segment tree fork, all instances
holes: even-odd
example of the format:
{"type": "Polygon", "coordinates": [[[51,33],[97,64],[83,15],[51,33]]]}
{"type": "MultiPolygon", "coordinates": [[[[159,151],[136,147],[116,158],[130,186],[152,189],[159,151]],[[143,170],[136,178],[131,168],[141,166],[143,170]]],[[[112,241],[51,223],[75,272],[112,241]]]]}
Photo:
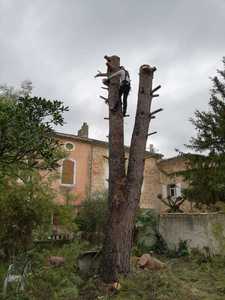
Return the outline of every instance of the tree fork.
{"type": "MultiPolygon", "coordinates": [[[[118,280],[118,273],[128,274],[130,270],[130,255],[133,239],[133,231],[135,215],[140,201],[141,189],[143,179],[144,163],[144,159],[150,119],[150,112],[152,97],[152,84],[153,74],[157,68],[152,68],[148,65],[143,65],[140,69],[140,73],[138,99],[135,122],[130,149],[130,153],[127,177],[125,171],[124,135],[123,130],[123,118],[121,104],[116,112],[110,111],[119,99],[119,77],[114,77],[110,80],[109,87],[109,94],[108,98],[109,102],[109,173],[108,220],[103,248],[102,271],[102,279],[106,282],[114,282],[118,280]]],[[[119,69],[120,58],[116,56],[108,57],[106,57],[109,75],[119,69]]]]}

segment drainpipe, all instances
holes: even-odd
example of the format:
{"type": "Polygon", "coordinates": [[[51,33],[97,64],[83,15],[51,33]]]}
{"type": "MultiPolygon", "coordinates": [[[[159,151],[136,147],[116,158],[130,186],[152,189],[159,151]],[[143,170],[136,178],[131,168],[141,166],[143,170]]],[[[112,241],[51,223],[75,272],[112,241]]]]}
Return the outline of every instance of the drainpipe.
{"type": "Polygon", "coordinates": [[[89,174],[89,183],[88,194],[89,198],[90,198],[92,191],[92,178],[93,162],[93,146],[91,143],[91,150],[90,159],[89,174]]]}

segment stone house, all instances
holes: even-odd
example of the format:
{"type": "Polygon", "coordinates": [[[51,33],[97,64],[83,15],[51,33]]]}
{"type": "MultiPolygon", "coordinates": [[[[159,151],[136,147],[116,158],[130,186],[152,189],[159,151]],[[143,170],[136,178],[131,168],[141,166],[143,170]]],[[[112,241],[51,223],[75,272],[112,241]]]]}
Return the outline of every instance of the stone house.
{"type": "MultiPolygon", "coordinates": [[[[58,192],[58,204],[64,204],[69,203],[76,206],[81,205],[83,200],[95,192],[100,191],[105,191],[108,187],[108,162],[107,158],[108,154],[108,143],[103,141],[89,138],[88,133],[88,125],[84,122],[77,135],[56,132],[56,135],[63,147],[68,151],[68,157],[61,161],[60,171],[59,169],[60,176],[54,183],[54,187],[58,192]]],[[[183,159],[178,157],[167,159],[163,159],[161,154],[155,153],[151,151],[146,151],[145,156],[145,161],[144,178],[143,182],[140,206],[143,208],[150,208],[161,212],[165,210],[165,205],[157,198],[160,193],[164,198],[168,195],[173,196],[180,196],[182,187],[185,185],[181,176],[177,176],[177,172],[185,169],[185,163],[183,159]]],[[[129,147],[125,147],[125,156],[129,157],[129,147]]],[[[186,206],[187,211],[190,208],[186,206]]]]}

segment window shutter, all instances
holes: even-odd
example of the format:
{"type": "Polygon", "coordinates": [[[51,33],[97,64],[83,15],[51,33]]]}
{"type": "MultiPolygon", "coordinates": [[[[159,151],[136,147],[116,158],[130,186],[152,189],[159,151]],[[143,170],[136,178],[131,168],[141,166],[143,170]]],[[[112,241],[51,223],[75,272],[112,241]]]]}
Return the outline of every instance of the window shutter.
{"type": "Polygon", "coordinates": [[[177,183],[176,186],[176,195],[177,197],[181,197],[181,183],[177,183]]]}
{"type": "Polygon", "coordinates": [[[59,219],[59,215],[55,214],[53,214],[53,225],[57,226],[60,225],[59,219]]]}
{"type": "Polygon", "coordinates": [[[162,185],[162,198],[165,199],[167,198],[167,186],[166,185],[162,185]]]}
{"type": "Polygon", "coordinates": [[[61,182],[63,184],[74,184],[75,182],[74,178],[75,174],[74,175],[75,166],[75,162],[71,160],[64,160],[62,165],[62,169],[61,182]]]}

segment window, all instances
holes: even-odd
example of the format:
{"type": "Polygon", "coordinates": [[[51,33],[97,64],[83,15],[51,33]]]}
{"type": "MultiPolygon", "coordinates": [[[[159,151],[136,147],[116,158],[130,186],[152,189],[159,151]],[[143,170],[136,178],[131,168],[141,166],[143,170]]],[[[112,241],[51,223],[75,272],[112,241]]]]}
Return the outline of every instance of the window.
{"type": "Polygon", "coordinates": [[[66,142],[64,146],[67,151],[71,151],[75,149],[75,147],[74,143],[70,142],[66,142]]]}
{"type": "Polygon", "coordinates": [[[64,160],[63,160],[61,172],[61,184],[64,185],[74,185],[75,183],[75,178],[76,166],[76,162],[73,160],[66,159],[64,160]]]}
{"type": "Polygon", "coordinates": [[[181,195],[181,185],[180,183],[176,183],[176,184],[163,185],[162,188],[162,195],[163,199],[167,198],[168,197],[177,198],[175,197],[180,197],[181,195]]]}
{"type": "Polygon", "coordinates": [[[175,184],[171,184],[167,186],[168,191],[167,189],[167,195],[170,197],[177,197],[176,185],[175,184]]]}

